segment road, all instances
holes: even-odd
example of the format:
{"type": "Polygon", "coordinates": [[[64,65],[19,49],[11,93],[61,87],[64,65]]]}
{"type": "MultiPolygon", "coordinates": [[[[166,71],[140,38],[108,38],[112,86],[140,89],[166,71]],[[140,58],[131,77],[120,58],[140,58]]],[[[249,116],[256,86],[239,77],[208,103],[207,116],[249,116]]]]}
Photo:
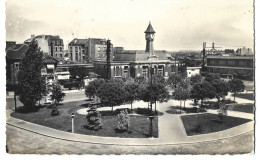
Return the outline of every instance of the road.
{"type": "Polygon", "coordinates": [[[48,137],[33,133],[25,130],[10,126],[7,126],[7,147],[9,153],[22,154],[231,154],[248,153],[253,150],[252,146],[253,140],[252,141],[253,131],[233,138],[208,142],[190,144],[174,145],[150,146],[125,146],[111,145],[93,144],[77,142],[67,141],[48,137]]]}

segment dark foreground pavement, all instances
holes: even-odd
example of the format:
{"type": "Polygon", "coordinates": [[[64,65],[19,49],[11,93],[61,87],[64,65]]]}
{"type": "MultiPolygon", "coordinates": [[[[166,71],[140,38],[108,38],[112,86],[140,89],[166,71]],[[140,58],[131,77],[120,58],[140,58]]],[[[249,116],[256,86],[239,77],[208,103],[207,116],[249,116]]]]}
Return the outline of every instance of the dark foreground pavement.
{"type": "Polygon", "coordinates": [[[172,145],[150,146],[125,146],[109,145],[95,144],[76,142],[69,141],[52,138],[33,133],[28,131],[11,126],[7,125],[7,144],[8,152],[14,154],[231,154],[252,153],[253,149],[253,131],[231,138],[220,140],[215,141],[198,143],[178,145],[172,145]]]}

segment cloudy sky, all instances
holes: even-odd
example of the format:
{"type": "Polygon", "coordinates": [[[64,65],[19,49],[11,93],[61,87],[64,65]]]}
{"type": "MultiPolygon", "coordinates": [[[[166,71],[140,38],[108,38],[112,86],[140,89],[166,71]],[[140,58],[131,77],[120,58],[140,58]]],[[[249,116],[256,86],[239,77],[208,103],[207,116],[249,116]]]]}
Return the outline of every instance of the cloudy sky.
{"type": "Polygon", "coordinates": [[[29,38],[31,34],[38,35],[45,34],[60,35],[66,45],[74,38],[86,38],[90,37],[111,39],[114,46],[121,46],[127,49],[145,49],[145,42],[144,33],[150,20],[156,33],[154,44],[155,49],[159,50],[190,50],[202,48],[202,42],[206,42],[209,47],[213,41],[216,47],[235,48],[242,46],[253,48],[254,39],[253,38],[253,0],[54,0],[6,0],[6,40],[16,41],[20,43],[29,38]]]}

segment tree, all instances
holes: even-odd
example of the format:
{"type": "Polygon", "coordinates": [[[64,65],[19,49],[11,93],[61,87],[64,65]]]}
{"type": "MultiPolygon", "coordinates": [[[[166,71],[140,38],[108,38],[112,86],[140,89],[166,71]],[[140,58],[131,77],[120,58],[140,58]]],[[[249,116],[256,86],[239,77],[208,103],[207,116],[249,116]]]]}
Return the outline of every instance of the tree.
{"type": "Polygon", "coordinates": [[[207,81],[211,83],[212,81],[218,79],[216,80],[220,80],[220,75],[215,73],[206,73],[205,76],[205,81],[207,81]]]}
{"type": "Polygon", "coordinates": [[[180,108],[181,106],[181,102],[183,99],[184,103],[184,109],[185,107],[185,101],[190,98],[191,94],[191,90],[187,82],[181,82],[180,86],[179,84],[178,87],[174,90],[173,95],[174,99],[179,100],[180,102],[180,108]]]}
{"type": "Polygon", "coordinates": [[[177,86],[181,81],[183,78],[180,74],[173,74],[171,75],[170,75],[168,80],[167,83],[169,85],[173,87],[177,87],[177,86]]]}
{"type": "Polygon", "coordinates": [[[198,100],[201,100],[201,107],[203,107],[203,100],[205,99],[209,99],[207,98],[211,99],[214,98],[216,94],[216,90],[215,89],[209,82],[205,81],[204,82],[198,83],[196,83],[193,87],[191,91],[191,97],[198,100]]]}
{"type": "Polygon", "coordinates": [[[89,75],[89,71],[86,67],[78,66],[74,66],[70,68],[69,69],[70,75],[75,78],[78,77],[79,77],[82,83],[83,83],[83,79],[87,76],[89,75]]]}
{"type": "MultiPolygon", "coordinates": [[[[163,102],[169,98],[169,94],[164,84],[160,83],[159,83],[156,81],[154,81],[152,85],[148,85],[148,84],[142,86],[141,93],[141,97],[140,95],[141,100],[145,101],[146,102],[154,102],[155,104],[155,112],[156,110],[156,101],[163,102]]],[[[151,110],[153,109],[151,108],[150,108],[151,110]]]]}
{"type": "Polygon", "coordinates": [[[95,97],[97,93],[97,91],[102,84],[105,83],[105,80],[100,78],[98,79],[96,79],[90,82],[89,85],[85,87],[85,92],[86,96],[90,98],[91,99],[95,97]]]}
{"type": "Polygon", "coordinates": [[[234,100],[235,102],[235,97],[238,92],[243,92],[245,87],[245,85],[244,85],[242,80],[234,78],[233,79],[229,81],[230,90],[233,94],[234,96],[234,100]]]}
{"type": "Polygon", "coordinates": [[[111,79],[111,80],[106,82],[101,85],[97,91],[97,95],[100,99],[102,104],[112,107],[112,112],[113,110],[113,106],[119,105],[123,103],[125,99],[125,88],[123,82],[118,80],[111,79]]]}
{"type": "Polygon", "coordinates": [[[202,82],[203,78],[201,75],[197,74],[198,75],[191,76],[190,79],[190,84],[193,85],[196,83],[198,83],[202,82]]]}
{"type": "Polygon", "coordinates": [[[125,100],[126,102],[130,102],[131,104],[131,110],[132,108],[132,104],[134,100],[138,100],[139,99],[140,91],[140,87],[138,86],[141,86],[137,83],[131,82],[129,82],[125,84],[125,91],[126,91],[125,93],[126,97],[125,95],[125,100]]]}
{"type": "Polygon", "coordinates": [[[66,94],[63,92],[62,91],[60,85],[58,83],[54,83],[53,86],[53,88],[51,92],[53,93],[50,95],[52,100],[54,100],[55,105],[58,104],[59,104],[59,102],[63,101],[63,99],[66,94]]]}
{"type": "Polygon", "coordinates": [[[23,103],[26,108],[31,109],[35,109],[35,104],[36,106],[37,101],[41,100],[43,97],[47,92],[45,79],[46,78],[41,75],[41,70],[43,67],[43,54],[39,47],[38,46],[37,41],[33,40],[31,40],[33,41],[29,44],[28,49],[25,53],[25,56],[22,61],[20,70],[18,73],[18,88],[17,92],[19,97],[19,100],[23,103]]]}
{"type": "Polygon", "coordinates": [[[224,117],[228,116],[227,115],[227,106],[221,103],[219,103],[218,116],[220,118],[221,124],[223,121],[224,117]]]}
{"type": "Polygon", "coordinates": [[[218,105],[220,101],[220,98],[224,98],[226,95],[227,97],[227,95],[229,91],[229,85],[228,83],[223,81],[224,80],[216,79],[214,80],[213,80],[211,84],[212,84],[216,91],[216,97],[218,100],[218,105]]]}

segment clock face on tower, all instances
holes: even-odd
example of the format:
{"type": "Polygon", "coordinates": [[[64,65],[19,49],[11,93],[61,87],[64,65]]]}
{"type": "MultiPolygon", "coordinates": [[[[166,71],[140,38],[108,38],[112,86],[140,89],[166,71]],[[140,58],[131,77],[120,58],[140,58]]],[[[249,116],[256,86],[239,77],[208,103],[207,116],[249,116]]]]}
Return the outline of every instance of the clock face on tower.
{"type": "Polygon", "coordinates": [[[147,33],[146,35],[146,39],[154,39],[154,34],[151,33],[147,33]]]}

